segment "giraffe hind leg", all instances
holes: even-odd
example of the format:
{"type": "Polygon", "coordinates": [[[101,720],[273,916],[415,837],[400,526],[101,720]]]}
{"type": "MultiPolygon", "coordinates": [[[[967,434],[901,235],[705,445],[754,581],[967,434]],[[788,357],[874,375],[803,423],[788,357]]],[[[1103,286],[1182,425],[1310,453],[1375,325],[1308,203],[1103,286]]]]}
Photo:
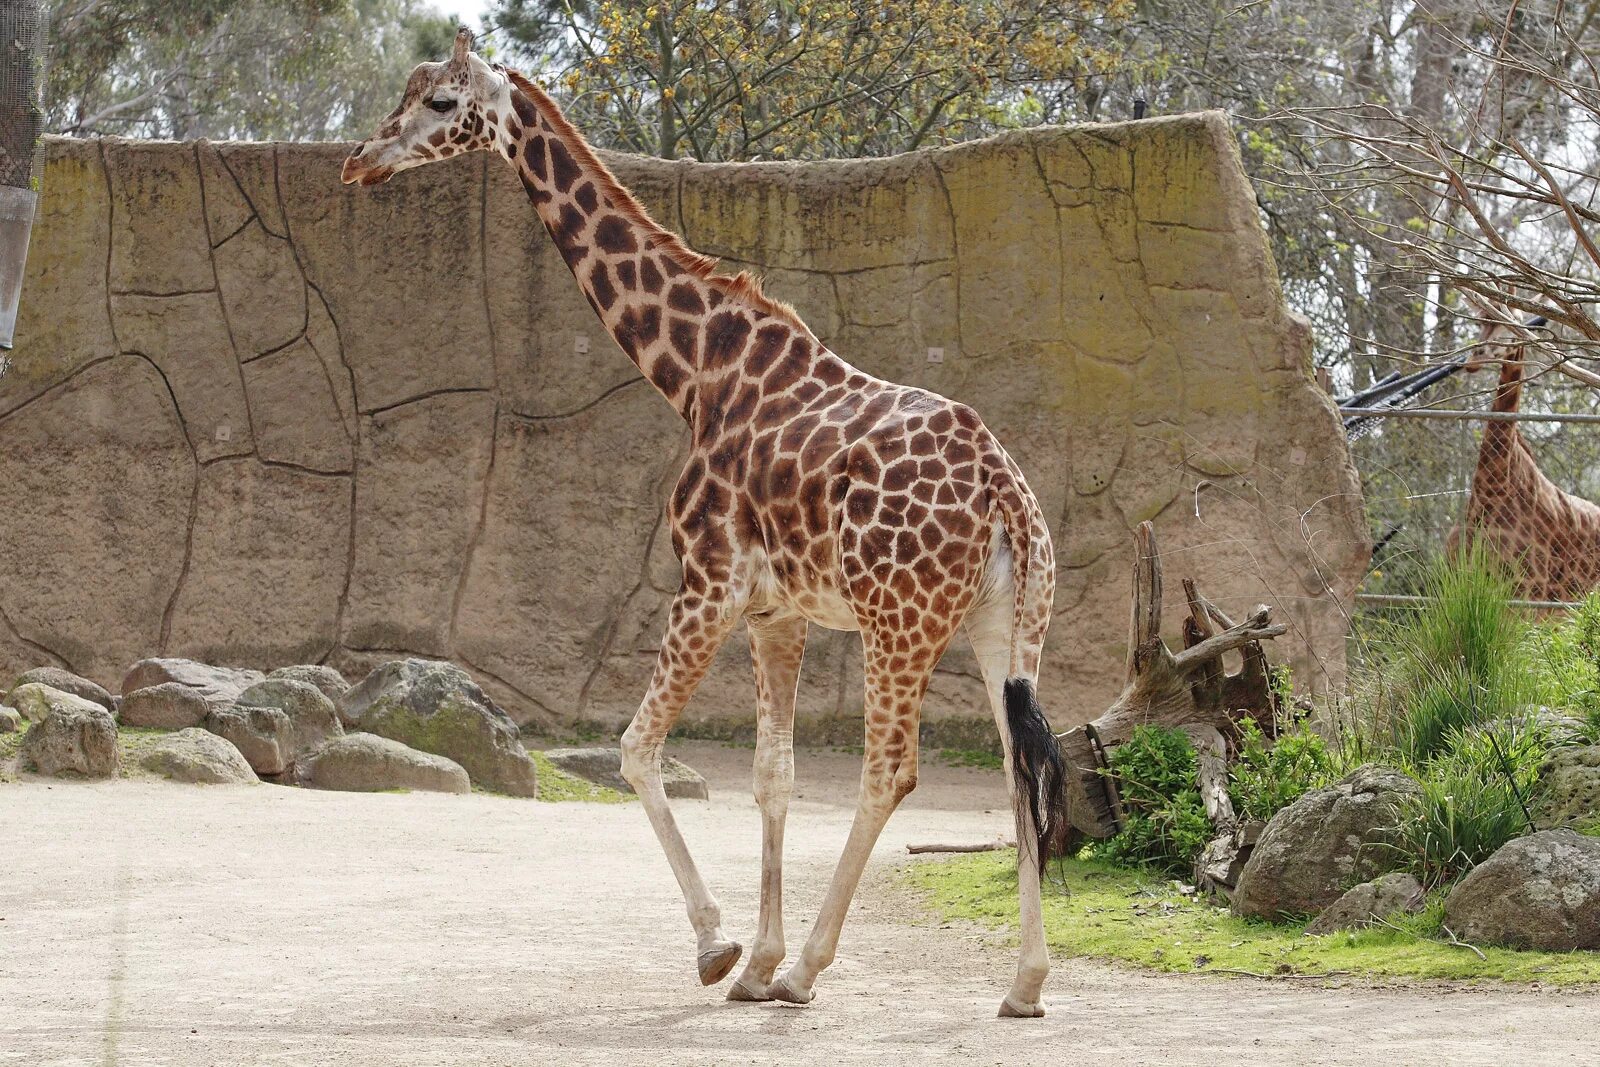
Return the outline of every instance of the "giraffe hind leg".
{"type": "Polygon", "coordinates": [[[924,636],[922,646],[911,654],[895,653],[895,633],[863,633],[866,684],[864,761],[858,806],[846,844],[811,933],[798,959],[768,988],[773,998],[795,1004],[810,1003],[817,975],[833,961],[846,915],[871,853],[890,815],[916,786],[918,762],[918,733],[921,705],[935,664],[949,642],[950,631],[924,636]]]}

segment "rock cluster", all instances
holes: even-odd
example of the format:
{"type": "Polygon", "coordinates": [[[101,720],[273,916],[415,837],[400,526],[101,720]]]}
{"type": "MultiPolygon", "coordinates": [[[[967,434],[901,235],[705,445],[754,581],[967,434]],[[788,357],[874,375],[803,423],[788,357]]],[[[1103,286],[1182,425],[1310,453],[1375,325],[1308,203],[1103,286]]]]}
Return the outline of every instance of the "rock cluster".
{"type": "Polygon", "coordinates": [[[512,720],[484,694],[467,673],[450,663],[409,658],[381,665],[345,694],[340,703],[340,717],[362,729],[420,750],[449,758],[460,764],[478,785],[513,796],[536,796],[537,773],[512,720]]]}
{"type": "Polygon", "coordinates": [[[1376,877],[1400,865],[1400,857],[1386,844],[1398,822],[1402,799],[1419,792],[1418,785],[1401,771],[1375,764],[1361,766],[1334,785],[1309,792],[1277,813],[1269,821],[1240,875],[1231,906],[1236,914],[1276,921],[1288,917],[1319,914],[1353,885],[1376,877]]]}
{"type": "Polygon", "coordinates": [[[7,698],[29,725],[18,754],[21,768],[41,774],[62,777],[104,778],[114,776],[119,770],[120,758],[116,742],[117,728],[111,714],[100,704],[38,682],[30,682],[14,688],[7,698]]]}
{"type": "MultiPolygon", "coordinates": [[[[171,730],[137,760],[143,768],[178,781],[224,784],[264,781],[355,791],[416,790],[465,793],[475,786],[516,796],[534,797],[538,774],[513,722],[461,668],[446,662],[410,659],[382,664],[354,688],[336,669],[319,665],[287,666],[271,673],[210,665],[179,658],[150,658],[135,663],[124,675],[119,698],[90,681],[58,668],[39,668],[22,675],[8,693],[0,692],[0,732],[28,731],[19,750],[21,769],[49,775],[109,777],[119,772],[118,726],[171,730]]],[[[620,789],[619,755],[609,750],[610,773],[620,789]]],[[[671,780],[689,782],[699,777],[679,764],[671,780]]],[[[704,782],[684,793],[675,783],[673,795],[705,795],[704,782]]]]}

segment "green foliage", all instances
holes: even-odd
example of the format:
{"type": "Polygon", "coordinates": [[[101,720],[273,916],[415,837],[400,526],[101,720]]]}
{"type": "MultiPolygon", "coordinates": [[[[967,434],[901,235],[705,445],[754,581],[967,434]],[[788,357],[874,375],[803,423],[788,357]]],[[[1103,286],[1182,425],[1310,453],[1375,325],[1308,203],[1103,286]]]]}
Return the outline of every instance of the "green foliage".
{"type": "Polygon", "coordinates": [[[1569,618],[1537,625],[1507,603],[1516,588],[1506,570],[1479,547],[1468,547],[1451,560],[1435,561],[1426,571],[1425,592],[1434,600],[1410,617],[1390,624],[1379,637],[1375,669],[1357,690],[1362,713],[1350,728],[1370,757],[1396,763],[1417,777],[1422,792],[1404,803],[1394,842],[1407,866],[1427,885],[1441,885],[1461,876],[1508,841],[1532,830],[1527,807],[1537,788],[1539,765],[1552,746],[1561,742],[1540,719],[1540,706],[1552,705],[1562,714],[1575,704],[1594,706],[1600,646],[1600,598],[1593,598],[1569,618]]]}
{"type": "Polygon", "coordinates": [[[1530,622],[1507,602],[1515,596],[1515,584],[1502,566],[1480,546],[1473,545],[1449,559],[1436,560],[1425,572],[1424,594],[1431,599],[1424,607],[1384,627],[1378,636],[1375,663],[1356,698],[1362,714],[1354,726],[1377,755],[1418,767],[1449,752],[1451,739],[1491,721],[1511,716],[1540,697],[1539,687],[1526,665],[1530,622]]]}
{"type": "MultiPolygon", "coordinates": [[[[1443,894],[1434,894],[1421,914],[1393,919],[1395,927],[1303,937],[1303,924],[1274,925],[1242,919],[1202,899],[1182,894],[1167,879],[1094,860],[1064,860],[1059,883],[1047,880],[1044,889],[1044,923],[1047,942],[1056,958],[1085,957],[1115,960],[1161,971],[1193,973],[1231,969],[1262,975],[1314,975],[1334,972],[1359,978],[1444,979],[1572,985],[1600,982],[1600,953],[1543,953],[1484,947],[1483,957],[1442,943],[1443,894]]],[[[940,921],[966,920],[1004,931],[1015,927],[1017,886],[1014,855],[1003,851],[913,864],[905,880],[924,893],[940,921]]]]}
{"type": "Polygon", "coordinates": [[[1275,742],[1270,742],[1257,724],[1248,718],[1241,726],[1241,739],[1236,760],[1230,771],[1230,793],[1238,814],[1246,820],[1267,820],[1308,791],[1331,783],[1336,776],[1337,763],[1323,738],[1304,723],[1282,730],[1275,742]]]}
{"type": "Polygon", "coordinates": [[[1126,63],[1119,32],[1137,12],[1133,0],[906,0],[866,3],[837,0],[766,0],[731,4],[691,0],[497,0],[490,14],[498,40],[518,61],[551,71],[574,121],[601,145],[670,158],[687,154],[703,160],[877,156],[989,133],[1009,125],[1056,121],[1075,113],[1087,83],[1126,63]]]}
{"type": "Polygon", "coordinates": [[[1587,740],[1600,744],[1600,592],[1590,593],[1567,617],[1532,628],[1527,643],[1527,662],[1535,683],[1545,700],[1585,724],[1587,740]]]}
{"type": "Polygon", "coordinates": [[[1187,877],[1197,856],[1212,835],[1212,827],[1196,786],[1197,758],[1188,737],[1180,731],[1151,725],[1136,727],[1128,741],[1111,752],[1110,763],[1127,817],[1123,831],[1096,847],[1096,855],[1112,861],[1187,877]]]}
{"type": "Polygon", "coordinates": [[[1448,754],[1433,760],[1418,777],[1422,792],[1403,801],[1393,843],[1409,868],[1427,886],[1446,884],[1466,873],[1511,840],[1533,830],[1526,802],[1536,786],[1538,765],[1548,741],[1535,727],[1504,721],[1454,738],[1448,754]]]}

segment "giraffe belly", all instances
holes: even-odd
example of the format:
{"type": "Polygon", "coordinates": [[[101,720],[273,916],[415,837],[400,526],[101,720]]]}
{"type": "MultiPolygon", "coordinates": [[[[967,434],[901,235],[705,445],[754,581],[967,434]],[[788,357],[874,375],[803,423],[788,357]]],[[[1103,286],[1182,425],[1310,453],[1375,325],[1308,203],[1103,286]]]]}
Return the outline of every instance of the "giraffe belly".
{"type": "Polygon", "coordinates": [[[795,612],[811,622],[828,629],[847,631],[859,631],[859,624],[854,610],[837,589],[819,584],[799,586],[784,583],[769,564],[760,571],[747,613],[795,612]]]}

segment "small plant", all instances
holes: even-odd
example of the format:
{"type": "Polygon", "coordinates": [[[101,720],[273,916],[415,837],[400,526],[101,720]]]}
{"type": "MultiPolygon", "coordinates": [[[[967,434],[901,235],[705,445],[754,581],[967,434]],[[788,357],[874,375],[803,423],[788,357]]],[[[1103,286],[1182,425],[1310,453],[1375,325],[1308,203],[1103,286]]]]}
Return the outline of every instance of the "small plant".
{"type": "Polygon", "coordinates": [[[1240,816],[1248,820],[1266,820],[1310,790],[1327,785],[1335,779],[1337,764],[1324,739],[1307,725],[1301,724],[1282,730],[1275,742],[1270,743],[1256,721],[1245,719],[1241,725],[1241,736],[1237,759],[1231,770],[1231,795],[1240,816]]]}
{"type": "Polygon", "coordinates": [[[1419,776],[1421,793],[1403,801],[1393,843],[1425,886],[1434,887],[1451,881],[1466,873],[1511,840],[1534,829],[1527,802],[1537,786],[1539,763],[1549,744],[1549,736],[1531,723],[1507,720],[1451,737],[1447,754],[1433,760],[1419,776]]]}
{"type": "Polygon", "coordinates": [[[1150,868],[1171,875],[1188,876],[1196,857],[1212,835],[1212,826],[1196,786],[1197,762],[1193,746],[1184,732],[1150,725],[1135,728],[1128,740],[1110,753],[1110,775],[1115,779],[1126,818],[1123,830],[1096,848],[1096,856],[1124,865],[1150,868]]]}

